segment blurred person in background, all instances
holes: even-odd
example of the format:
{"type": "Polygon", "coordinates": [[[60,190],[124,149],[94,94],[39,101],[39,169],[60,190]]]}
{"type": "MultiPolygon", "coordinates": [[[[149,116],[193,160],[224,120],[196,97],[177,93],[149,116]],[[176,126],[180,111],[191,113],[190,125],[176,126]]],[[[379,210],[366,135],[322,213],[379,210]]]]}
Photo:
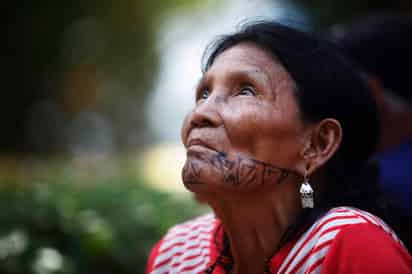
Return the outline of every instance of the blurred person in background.
{"type": "Polygon", "coordinates": [[[390,215],[386,215],[381,203],[375,168],[370,166],[368,161],[376,147],[379,133],[378,112],[375,102],[363,80],[351,64],[333,47],[306,34],[274,22],[257,22],[245,26],[237,32],[223,37],[215,42],[207,51],[202,78],[196,90],[196,106],[186,117],[182,130],[182,141],[187,150],[187,158],[182,174],[184,185],[200,199],[210,205],[214,213],[175,226],[155,245],[148,260],[147,273],[345,273],[412,273],[412,258],[392,230],[380,217],[390,222],[390,215]]]}
{"type": "Polygon", "coordinates": [[[380,15],[371,15],[356,21],[347,26],[337,26],[332,29],[334,39],[345,52],[358,63],[366,76],[371,90],[378,103],[381,125],[381,135],[376,158],[379,164],[380,172],[380,184],[390,200],[394,202],[396,206],[400,208],[398,220],[401,229],[399,234],[410,251],[412,247],[412,204],[411,200],[412,194],[412,91],[410,69],[412,62],[412,17],[378,14],[380,15]]]}

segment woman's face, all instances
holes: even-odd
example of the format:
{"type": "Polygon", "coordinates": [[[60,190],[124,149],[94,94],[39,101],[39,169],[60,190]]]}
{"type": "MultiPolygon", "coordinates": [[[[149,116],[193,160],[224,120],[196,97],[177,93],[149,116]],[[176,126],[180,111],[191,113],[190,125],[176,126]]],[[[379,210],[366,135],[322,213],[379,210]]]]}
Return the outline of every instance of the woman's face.
{"type": "Polygon", "coordinates": [[[183,182],[188,189],[195,192],[246,191],[273,188],[282,181],[295,176],[287,176],[278,167],[294,171],[301,160],[304,132],[304,126],[300,118],[298,106],[294,95],[295,83],[283,66],[270,54],[251,43],[242,43],[226,50],[217,57],[212,65],[202,78],[196,90],[196,106],[187,116],[182,127],[182,139],[187,152],[187,159],[182,172],[183,182]]]}

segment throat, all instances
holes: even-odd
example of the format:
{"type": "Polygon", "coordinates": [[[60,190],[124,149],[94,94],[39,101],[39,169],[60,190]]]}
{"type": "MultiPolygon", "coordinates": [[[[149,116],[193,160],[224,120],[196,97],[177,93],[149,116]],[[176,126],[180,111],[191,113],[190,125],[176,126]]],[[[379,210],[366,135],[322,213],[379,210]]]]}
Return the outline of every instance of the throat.
{"type": "Polygon", "coordinates": [[[265,273],[269,273],[269,265],[271,257],[268,258],[254,259],[259,257],[258,253],[246,260],[239,259],[243,256],[236,256],[238,259],[235,260],[233,255],[231,251],[231,247],[227,235],[223,235],[222,248],[214,264],[205,271],[205,273],[213,273],[214,269],[218,266],[224,270],[224,273],[235,274],[265,273]]]}
{"type": "Polygon", "coordinates": [[[222,231],[219,238],[223,239],[221,248],[221,255],[216,259],[223,260],[218,264],[227,265],[231,269],[231,273],[237,274],[264,273],[268,268],[268,263],[279,248],[282,237],[291,222],[290,215],[284,215],[282,210],[268,203],[258,203],[248,204],[243,200],[243,204],[215,206],[214,210],[222,225],[222,231]]]}
{"type": "Polygon", "coordinates": [[[233,273],[237,274],[256,273],[264,273],[268,266],[270,259],[277,251],[280,238],[274,235],[281,235],[275,232],[271,237],[265,238],[260,235],[255,231],[254,232],[245,237],[240,237],[226,236],[229,246],[230,251],[229,256],[231,256],[233,265],[233,273]]]}

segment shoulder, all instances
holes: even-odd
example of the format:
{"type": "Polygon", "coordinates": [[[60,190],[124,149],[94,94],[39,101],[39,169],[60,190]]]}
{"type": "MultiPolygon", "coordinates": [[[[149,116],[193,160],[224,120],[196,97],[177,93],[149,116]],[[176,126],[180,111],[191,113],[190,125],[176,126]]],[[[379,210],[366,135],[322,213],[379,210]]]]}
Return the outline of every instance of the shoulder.
{"type": "Polygon", "coordinates": [[[402,245],[401,241],[400,241],[396,235],[392,230],[383,220],[376,216],[366,211],[351,207],[338,207],[332,209],[326,214],[315,224],[318,229],[324,233],[331,230],[336,232],[340,232],[350,228],[350,229],[354,229],[356,227],[361,227],[369,229],[377,229],[385,233],[389,236],[396,242],[402,245]],[[360,224],[364,224],[363,226],[359,226],[360,224]]]}
{"type": "Polygon", "coordinates": [[[365,223],[360,225],[349,227],[341,231],[331,245],[328,253],[324,260],[323,265],[322,273],[385,273],[389,274],[394,273],[412,273],[412,258],[405,248],[388,233],[376,226],[365,223]],[[335,261],[339,261],[338,265],[335,261]]]}
{"type": "Polygon", "coordinates": [[[147,273],[167,273],[172,269],[179,271],[189,270],[194,272],[197,267],[204,269],[210,259],[209,256],[211,244],[214,232],[218,224],[217,220],[213,214],[207,214],[177,225],[169,229],[165,236],[154,246],[150,255],[147,268],[147,273]]]}
{"type": "MultiPolygon", "coordinates": [[[[324,266],[324,261],[329,257],[333,257],[340,261],[344,258],[337,258],[332,254],[339,242],[356,242],[359,237],[353,230],[361,230],[368,234],[371,231],[378,231],[379,234],[385,235],[385,240],[390,245],[403,249],[402,243],[398,239],[396,235],[392,231],[381,219],[367,212],[355,208],[345,207],[339,207],[331,210],[323,216],[302,235],[290,252],[279,270],[287,272],[302,271],[306,273],[319,272],[324,266]]],[[[363,252],[364,247],[361,245],[357,251],[358,254],[363,252]]],[[[373,237],[382,237],[376,235],[373,237]]]]}

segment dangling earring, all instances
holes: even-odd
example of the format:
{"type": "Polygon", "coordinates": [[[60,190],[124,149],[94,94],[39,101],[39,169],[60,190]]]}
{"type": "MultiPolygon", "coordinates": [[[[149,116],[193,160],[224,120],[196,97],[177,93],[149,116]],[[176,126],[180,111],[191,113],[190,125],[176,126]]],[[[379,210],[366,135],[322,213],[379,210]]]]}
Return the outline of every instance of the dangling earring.
{"type": "Polygon", "coordinates": [[[308,177],[306,173],[305,171],[304,180],[300,188],[300,191],[302,208],[313,208],[314,206],[314,200],[313,195],[314,197],[314,192],[312,188],[309,183],[308,177]]]}

